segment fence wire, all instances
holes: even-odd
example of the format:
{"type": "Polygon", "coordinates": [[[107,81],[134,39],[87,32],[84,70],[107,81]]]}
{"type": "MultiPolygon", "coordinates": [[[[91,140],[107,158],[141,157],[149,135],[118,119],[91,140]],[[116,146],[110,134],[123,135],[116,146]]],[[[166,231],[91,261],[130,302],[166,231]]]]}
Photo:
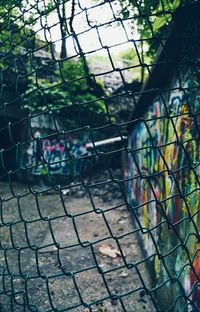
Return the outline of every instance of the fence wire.
{"type": "Polygon", "coordinates": [[[45,311],[108,312],[128,311],[200,311],[199,186],[199,42],[199,20],[200,6],[198,1],[84,0],[41,0],[25,1],[10,0],[5,2],[0,1],[0,68],[1,72],[0,119],[0,177],[1,181],[0,214],[0,311],[45,311]]]}

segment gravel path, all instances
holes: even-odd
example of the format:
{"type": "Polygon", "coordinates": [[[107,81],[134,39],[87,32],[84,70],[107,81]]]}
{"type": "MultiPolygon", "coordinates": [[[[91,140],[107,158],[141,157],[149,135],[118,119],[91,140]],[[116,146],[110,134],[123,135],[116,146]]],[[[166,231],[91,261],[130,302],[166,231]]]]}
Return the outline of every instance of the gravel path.
{"type": "Polygon", "coordinates": [[[57,311],[89,312],[89,309],[81,304],[80,296],[84,302],[90,303],[93,312],[119,312],[123,311],[132,312],[153,311],[151,300],[145,293],[142,283],[136,269],[138,269],[147,287],[151,286],[144,261],[135,267],[127,268],[124,262],[135,264],[139,263],[143,258],[129,213],[122,199],[115,188],[97,188],[92,190],[92,201],[83,189],[77,188],[65,189],[61,201],[60,192],[52,190],[37,197],[22,185],[18,183],[13,183],[13,191],[15,196],[20,192],[20,199],[13,197],[8,184],[0,182],[0,196],[5,198],[1,212],[1,222],[20,221],[14,225],[0,227],[0,239],[3,248],[10,246],[6,253],[0,248],[0,293],[6,293],[0,295],[1,311],[6,312],[38,311],[42,312],[57,311]],[[109,293],[121,296],[122,301],[109,297],[109,293]],[[30,248],[27,244],[39,246],[37,257],[35,250],[30,248]],[[11,293],[15,292],[13,304],[13,309],[10,308],[11,293]],[[35,221],[24,226],[25,222],[21,222],[22,218],[29,221],[35,221]],[[117,237],[120,244],[121,252],[116,242],[115,237],[117,237]],[[2,276],[4,271],[4,291],[1,290],[3,283],[2,276]],[[28,302],[25,308],[19,305],[28,302]],[[17,246],[28,247],[21,250],[17,246]],[[23,297],[24,289],[28,296],[23,297]],[[87,243],[89,240],[92,244],[93,248],[87,243]],[[102,271],[97,270],[97,264],[102,271]],[[10,270],[3,270],[6,266],[10,270]],[[48,292],[51,299],[51,304],[48,296],[48,292]],[[62,204],[65,203],[65,211],[62,204]],[[76,286],[81,294],[78,294],[76,286]]]}

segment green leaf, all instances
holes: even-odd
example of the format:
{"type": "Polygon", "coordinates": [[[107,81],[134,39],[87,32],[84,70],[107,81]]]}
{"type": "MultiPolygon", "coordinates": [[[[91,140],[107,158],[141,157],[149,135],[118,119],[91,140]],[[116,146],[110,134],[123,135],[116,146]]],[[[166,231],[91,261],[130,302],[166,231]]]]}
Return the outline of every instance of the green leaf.
{"type": "Polygon", "coordinates": [[[171,17],[168,17],[167,19],[167,17],[163,15],[158,17],[157,17],[155,21],[154,22],[153,27],[153,31],[156,32],[163,26],[170,21],[171,17]]]}
{"type": "Polygon", "coordinates": [[[173,10],[177,9],[180,5],[181,3],[181,1],[179,0],[174,0],[172,6],[173,4],[173,10]]]}

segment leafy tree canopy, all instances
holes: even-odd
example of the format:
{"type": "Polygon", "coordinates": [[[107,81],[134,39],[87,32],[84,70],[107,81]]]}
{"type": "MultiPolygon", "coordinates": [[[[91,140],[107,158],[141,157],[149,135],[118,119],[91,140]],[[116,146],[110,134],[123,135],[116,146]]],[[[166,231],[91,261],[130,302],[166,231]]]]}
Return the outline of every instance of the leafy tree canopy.
{"type": "Polygon", "coordinates": [[[24,97],[25,103],[25,107],[31,112],[35,112],[35,113],[50,110],[56,114],[61,115],[66,121],[68,126],[73,128],[89,124],[92,126],[96,126],[106,122],[106,109],[103,100],[100,100],[95,89],[95,86],[99,88],[104,93],[103,87],[98,83],[94,83],[94,88],[88,85],[87,78],[84,70],[84,66],[81,60],[76,61],[68,59],[68,60],[64,62],[60,70],[55,72],[55,77],[54,82],[46,79],[35,79],[35,76],[30,80],[24,97]],[[62,80],[60,82],[60,76],[62,76],[62,80]]]}
{"type": "MultiPolygon", "coordinates": [[[[179,7],[196,1],[194,0],[155,0],[120,0],[120,4],[122,9],[122,13],[125,18],[135,15],[138,18],[134,18],[134,28],[136,26],[141,39],[148,39],[154,37],[158,37],[162,36],[165,32],[172,18],[172,13],[179,7]]],[[[153,40],[149,42],[149,47],[147,50],[148,55],[152,56],[154,55],[159,43],[158,40],[153,40]]]]}
{"type": "MultiPolygon", "coordinates": [[[[104,89],[100,84],[95,82],[89,75],[89,69],[82,58],[75,61],[68,58],[65,50],[66,46],[65,40],[67,28],[64,22],[66,16],[65,5],[65,1],[61,2],[54,0],[47,0],[43,6],[45,15],[51,14],[51,9],[56,10],[59,18],[63,48],[61,59],[65,59],[60,64],[59,70],[52,70],[50,77],[41,76],[39,70],[32,73],[31,76],[27,75],[24,82],[24,89],[22,88],[21,92],[24,93],[24,107],[31,113],[36,113],[40,112],[51,111],[57,115],[62,115],[70,127],[77,127],[89,124],[96,126],[106,121],[106,109],[103,100],[99,99],[104,93],[104,89]]],[[[31,5],[32,1],[24,0],[7,0],[5,5],[5,0],[0,0],[0,53],[2,53],[2,63],[0,63],[0,69],[6,67],[8,75],[16,70],[16,64],[13,63],[16,59],[18,63],[22,62],[22,50],[30,40],[38,40],[30,26],[38,12],[32,12],[32,15],[28,14],[28,19],[24,20],[24,12],[28,10],[31,5]]],[[[23,58],[24,66],[30,74],[32,69],[28,70],[31,65],[26,56],[23,58]]],[[[22,63],[16,73],[23,76],[22,63]]]]}

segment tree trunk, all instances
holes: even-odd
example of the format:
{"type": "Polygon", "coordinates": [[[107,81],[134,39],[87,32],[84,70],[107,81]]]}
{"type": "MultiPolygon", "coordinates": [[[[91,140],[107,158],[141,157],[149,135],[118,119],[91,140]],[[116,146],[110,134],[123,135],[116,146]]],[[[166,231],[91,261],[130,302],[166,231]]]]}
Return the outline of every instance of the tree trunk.
{"type": "Polygon", "coordinates": [[[56,6],[57,13],[59,21],[61,37],[61,49],[60,58],[63,59],[67,58],[67,52],[66,41],[67,31],[66,18],[66,14],[65,1],[63,1],[62,8],[60,8],[59,2],[56,0],[54,0],[54,2],[56,6]]]}
{"type": "Polygon", "coordinates": [[[61,41],[62,39],[61,48],[60,58],[63,59],[67,58],[67,54],[66,41],[66,37],[67,33],[66,32],[62,27],[60,23],[61,41]]]}
{"type": "Polygon", "coordinates": [[[142,86],[144,82],[144,73],[145,75],[144,70],[145,69],[143,65],[144,63],[144,52],[143,41],[141,41],[141,59],[142,63],[141,70],[141,80],[140,81],[142,86]]]}

